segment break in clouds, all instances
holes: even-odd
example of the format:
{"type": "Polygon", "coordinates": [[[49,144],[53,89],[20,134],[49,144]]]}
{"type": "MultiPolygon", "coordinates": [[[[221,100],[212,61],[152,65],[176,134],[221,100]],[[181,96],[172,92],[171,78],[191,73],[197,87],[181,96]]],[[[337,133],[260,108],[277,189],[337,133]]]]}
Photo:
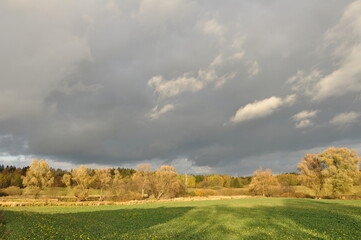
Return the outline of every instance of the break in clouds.
{"type": "Polygon", "coordinates": [[[0,143],[1,161],[5,164],[26,165],[32,157],[47,158],[53,167],[69,168],[83,164],[91,166],[112,166],[133,167],[139,163],[150,162],[156,167],[162,164],[173,164],[179,172],[198,173],[222,173],[236,175],[250,174],[260,166],[271,168],[277,173],[295,171],[297,163],[306,152],[318,152],[329,146],[346,146],[361,151],[361,1],[250,1],[205,1],[179,0],[105,1],[87,0],[73,1],[55,0],[45,1],[5,0],[0,2],[0,143]]]}

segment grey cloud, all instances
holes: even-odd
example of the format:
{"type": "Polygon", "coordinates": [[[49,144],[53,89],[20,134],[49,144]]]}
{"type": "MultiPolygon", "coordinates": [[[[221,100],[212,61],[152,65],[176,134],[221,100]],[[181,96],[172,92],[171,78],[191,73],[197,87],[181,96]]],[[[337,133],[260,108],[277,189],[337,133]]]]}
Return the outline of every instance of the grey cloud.
{"type": "MultiPolygon", "coordinates": [[[[257,1],[220,2],[216,1],[172,1],[154,0],[132,1],[81,1],[71,2],[57,1],[28,3],[24,1],[5,0],[0,3],[0,32],[2,40],[0,46],[0,95],[0,158],[22,164],[15,156],[50,158],[54,164],[66,167],[87,164],[103,166],[134,166],[141,162],[150,161],[157,165],[162,163],[175,164],[183,171],[250,174],[260,165],[273,168],[279,172],[295,169],[295,153],[326,146],[346,138],[354,146],[360,143],[361,130],[357,122],[345,129],[328,124],[339,113],[361,112],[359,91],[315,101],[305,91],[313,92],[313,87],[322,77],[341,68],[329,57],[337,51],[335,45],[325,46],[325,34],[336,31],[346,20],[342,18],[351,1],[257,1]],[[274,96],[286,97],[297,91],[297,98],[292,106],[281,108],[261,118],[223,127],[241,106],[274,96]],[[292,117],[303,110],[320,110],[312,119],[313,128],[296,129],[292,117]],[[157,86],[179,86],[178,81],[183,76],[202,86],[195,90],[187,85],[173,94],[160,96],[157,86]],[[149,80],[156,76],[163,76],[159,85],[149,86],[149,80]]],[[[353,83],[360,79],[356,74],[353,83]]]]}

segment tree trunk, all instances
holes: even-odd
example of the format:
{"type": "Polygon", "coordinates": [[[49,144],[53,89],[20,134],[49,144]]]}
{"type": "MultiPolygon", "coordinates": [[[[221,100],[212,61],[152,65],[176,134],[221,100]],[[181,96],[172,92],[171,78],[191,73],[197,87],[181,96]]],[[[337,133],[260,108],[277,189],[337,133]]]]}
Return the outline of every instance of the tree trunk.
{"type": "Polygon", "coordinates": [[[103,201],[103,188],[101,188],[100,197],[99,196],[99,201],[103,201]]]}
{"type": "Polygon", "coordinates": [[[163,192],[160,192],[157,197],[157,200],[159,200],[163,194],[163,192]]]}

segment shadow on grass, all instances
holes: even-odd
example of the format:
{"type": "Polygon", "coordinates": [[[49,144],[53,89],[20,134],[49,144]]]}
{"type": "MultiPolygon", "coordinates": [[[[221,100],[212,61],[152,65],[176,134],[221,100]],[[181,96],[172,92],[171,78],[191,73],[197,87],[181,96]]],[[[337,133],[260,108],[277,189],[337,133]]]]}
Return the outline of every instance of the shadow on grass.
{"type": "Polygon", "coordinates": [[[7,239],[121,239],[136,236],[137,232],[151,227],[156,225],[163,224],[175,218],[179,218],[190,210],[190,207],[163,208],[138,209],[131,209],[111,210],[91,212],[68,213],[54,214],[48,214],[28,212],[7,212],[6,214],[11,234],[7,239]]]}
{"type": "Polygon", "coordinates": [[[221,204],[199,205],[195,204],[195,207],[176,207],[111,210],[92,212],[67,213],[59,214],[43,214],[27,212],[7,212],[8,222],[13,234],[9,239],[258,239],[361,239],[361,207],[333,201],[325,201],[298,199],[261,199],[254,201],[260,205],[245,205],[241,200],[228,205],[224,200],[221,204]]]}
{"type": "MultiPolygon", "coordinates": [[[[328,203],[319,201],[305,200],[285,199],[282,206],[268,206],[240,207],[229,207],[222,205],[217,205],[204,208],[196,208],[184,216],[183,226],[176,228],[180,221],[172,221],[168,223],[167,228],[179,230],[174,231],[169,239],[277,239],[361,239],[361,208],[332,202],[328,203]]],[[[166,236],[170,234],[164,227],[158,226],[158,236],[166,236]]],[[[158,239],[167,239],[161,237],[158,239]]]]}

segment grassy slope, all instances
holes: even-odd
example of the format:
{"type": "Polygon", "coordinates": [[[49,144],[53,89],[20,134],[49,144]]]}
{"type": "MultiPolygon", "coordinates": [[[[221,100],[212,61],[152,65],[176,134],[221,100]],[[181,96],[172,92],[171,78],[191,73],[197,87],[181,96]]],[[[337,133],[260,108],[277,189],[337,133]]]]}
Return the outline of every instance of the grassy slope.
{"type": "Polygon", "coordinates": [[[314,200],[298,199],[278,199],[274,198],[264,199],[254,199],[226,200],[181,202],[172,202],[127,206],[55,207],[23,207],[7,209],[6,213],[8,228],[12,231],[8,239],[361,239],[361,201],[314,200]]]}

